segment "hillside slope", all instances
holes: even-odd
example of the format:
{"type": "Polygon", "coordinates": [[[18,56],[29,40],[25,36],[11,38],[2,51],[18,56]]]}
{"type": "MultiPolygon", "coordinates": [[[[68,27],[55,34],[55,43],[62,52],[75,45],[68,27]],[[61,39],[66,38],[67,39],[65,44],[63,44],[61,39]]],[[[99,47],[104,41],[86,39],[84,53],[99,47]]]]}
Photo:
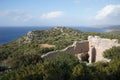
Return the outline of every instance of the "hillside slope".
{"type": "Polygon", "coordinates": [[[38,30],[29,32],[24,36],[12,42],[6,44],[0,45],[0,61],[7,59],[9,58],[7,57],[12,57],[21,55],[22,54],[34,54],[32,53],[40,54],[40,55],[48,52],[54,50],[62,49],[70,45],[75,41],[78,41],[82,39],[82,36],[83,32],[76,30],[74,30],[70,28],[60,27],[55,27],[57,28],[52,28],[48,30],[38,30]],[[41,49],[40,44],[44,44],[55,45],[55,47],[51,48],[42,48],[41,49]]]}
{"type": "Polygon", "coordinates": [[[57,28],[53,28],[46,30],[37,30],[28,32],[26,35],[12,42],[6,44],[0,45],[0,61],[1,61],[14,57],[24,54],[39,54],[41,55],[46,53],[50,51],[59,50],[64,48],[70,45],[75,41],[79,41],[87,39],[87,37],[90,35],[94,35],[92,36],[97,35],[103,37],[112,38],[110,39],[115,38],[116,38],[120,40],[120,37],[119,37],[115,35],[99,33],[87,32],[83,32],[78,30],[70,29],[72,28],[60,27],[55,27],[57,28]],[[55,47],[41,47],[41,45],[53,46],[55,47]]]}
{"type": "Polygon", "coordinates": [[[84,32],[77,30],[75,30],[70,28],[60,27],[56,27],[58,28],[54,28],[47,30],[38,30],[29,32],[24,36],[12,42],[6,44],[0,45],[0,80],[111,80],[116,79],[114,80],[119,80],[120,68],[119,70],[120,62],[120,47],[114,47],[109,50],[106,51],[104,56],[107,58],[111,59],[111,61],[110,63],[100,62],[94,63],[90,65],[86,65],[86,63],[83,63],[78,60],[73,54],[69,54],[65,52],[58,52],[61,53],[54,56],[55,57],[45,59],[40,57],[42,54],[46,54],[47,52],[62,49],[70,45],[75,41],[78,41],[87,39],[87,37],[91,35],[95,36],[96,35],[102,37],[111,38],[109,39],[115,38],[119,40],[120,42],[120,38],[118,35],[114,34],[102,33],[84,32]]]}

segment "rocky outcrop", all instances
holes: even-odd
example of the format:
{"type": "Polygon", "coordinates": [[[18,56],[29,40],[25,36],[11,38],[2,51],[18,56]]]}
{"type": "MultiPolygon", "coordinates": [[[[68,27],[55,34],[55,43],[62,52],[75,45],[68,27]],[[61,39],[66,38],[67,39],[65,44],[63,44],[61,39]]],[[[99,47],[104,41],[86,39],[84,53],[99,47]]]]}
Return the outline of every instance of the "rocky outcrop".
{"type": "Polygon", "coordinates": [[[26,36],[25,39],[24,43],[30,43],[32,40],[33,36],[33,32],[31,31],[29,31],[26,36]]]}

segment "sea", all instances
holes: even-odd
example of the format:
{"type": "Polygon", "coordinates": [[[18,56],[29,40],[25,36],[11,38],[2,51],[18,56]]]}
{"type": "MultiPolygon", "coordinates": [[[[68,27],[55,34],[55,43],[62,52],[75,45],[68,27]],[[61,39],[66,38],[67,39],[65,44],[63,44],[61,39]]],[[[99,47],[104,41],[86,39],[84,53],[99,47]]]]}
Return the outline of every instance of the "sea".
{"type": "MultiPolygon", "coordinates": [[[[46,30],[50,28],[54,28],[49,26],[45,26],[35,27],[37,26],[30,27],[26,26],[28,27],[24,26],[25,27],[21,26],[23,27],[18,26],[20,27],[16,26],[17,27],[13,26],[15,27],[7,26],[9,27],[2,27],[1,25],[0,30],[0,45],[3,44],[13,41],[22,36],[26,34],[30,31],[35,30],[46,30]]],[[[77,27],[79,26],[74,27],[76,26],[72,27],[71,28],[83,31],[88,32],[96,32],[105,33],[106,31],[107,30],[103,28],[99,28],[87,27],[81,26],[77,27]]]]}

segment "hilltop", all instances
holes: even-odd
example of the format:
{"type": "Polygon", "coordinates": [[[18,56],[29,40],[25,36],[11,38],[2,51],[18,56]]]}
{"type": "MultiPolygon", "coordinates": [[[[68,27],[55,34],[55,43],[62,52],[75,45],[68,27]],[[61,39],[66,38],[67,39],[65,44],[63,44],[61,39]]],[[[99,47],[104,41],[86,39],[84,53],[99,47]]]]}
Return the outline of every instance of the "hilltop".
{"type": "MultiPolygon", "coordinates": [[[[120,57],[119,50],[120,52],[120,47],[116,47],[112,48],[111,49],[106,51],[104,56],[109,59],[111,59],[111,62],[109,63],[102,62],[94,63],[91,65],[86,65],[86,61],[85,63],[80,62],[73,54],[69,54],[66,52],[59,52],[59,50],[63,49],[67,47],[68,47],[66,50],[69,48],[73,47],[74,48],[78,46],[72,45],[74,46],[69,46],[71,45],[75,42],[79,44],[82,44],[81,42],[79,43],[79,41],[87,40],[88,36],[99,36],[102,44],[102,40],[101,38],[109,38],[110,41],[113,41],[110,39],[118,39],[119,42],[120,40],[120,36],[115,34],[102,33],[90,32],[85,32],[78,30],[73,29],[71,28],[61,27],[57,27],[46,30],[37,30],[31,31],[26,34],[23,36],[12,42],[1,45],[0,46],[0,77],[2,73],[3,75],[1,76],[3,76],[0,80],[47,80],[80,80],[78,79],[85,80],[91,80],[96,79],[101,80],[106,80],[113,79],[113,78],[117,80],[119,78],[115,77],[120,73],[119,68],[120,62],[119,64],[120,57]],[[62,54],[58,54],[51,58],[50,57],[46,59],[45,59],[40,56],[52,51],[54,52],[57,51],[62,54]],[[103,74],[104,72],[104,75],[100,75],[103,74]],[[97,78],[100,77],[100,79],[97,78]],[[5,71],[8,70],[7,72],[5,71]],[[112,69],[112,74],[111,72],[112,69]]],[[[85,49],[82,45],[80,47],[85,49]]],[[[87,55],[83,55],[84,58],[87,55]]],[[[95,40],[99,39],[96,37],[95,40]]]]}
{"type": "Polygon", "coordinates": [[[70,45],[75,41],[79,41],[82,40],[82,34],[84,33],[78,30],[74,30],[70,28],[62,27],[55,27],[57,28],[53,28],[46,30],[36,30],[28,32],[27,34],[23,36],[12,42],[6,44],[0,45],[0,52],[1,58],[0,56],[0,61],[6,59],[8,59],[9,56],[19,55],[20,53],[20,55],[23,54],[34,54],[32,53],[44,54],[49,51],[57,50],[62,49],[70,45]],[[51,48],[42,48],[41,49],[40,44],[44,44],[55,45],[55,47],[51,48]],[[2,56],[3,54],[4,52],[4,56],[2,56]]]}
{"type": "Polygon", "coordinates": [[[28,32],[27,34],[23,36],[12,42],[6,44],[0,45],[0,55],[3,57],[0,57],[0,61],[3,60],[7,59],[11,56],[15,56],[23,54],[33,54],[33,53],[42,55],[43,54],[48,53],[46,52],[58,50],[65,48],[70,45],[75,41],[87,40],[87,38],[89,35],[93,35],[93,36],[97,35],[101,37],[104,37],[112,39],[118,39],[120,40],[118,36],[109,34],[98,33],[92,32],[83,32],[79,30],[71,29],[73,28],[61,27],[54,27],[56,28],[52,28],[47,30],[36,30],[28,32]],[[48,48],[43,48],[39,46],[42,44],[54,45],[54,47],[48,48]],[[3,54],[4,52],[4,56],[2,56],[3,54]]]}

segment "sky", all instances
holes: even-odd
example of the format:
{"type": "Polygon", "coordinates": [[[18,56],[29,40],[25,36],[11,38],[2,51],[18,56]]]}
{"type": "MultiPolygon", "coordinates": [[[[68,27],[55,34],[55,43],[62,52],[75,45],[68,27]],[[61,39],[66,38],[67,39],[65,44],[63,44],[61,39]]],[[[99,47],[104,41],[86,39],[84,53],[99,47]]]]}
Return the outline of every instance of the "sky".
{"type": "Polygon", "coordinates": [[[102,25],[120,25],[120,0],[0,0],[0,26],[85,26],[102,25]]]}

